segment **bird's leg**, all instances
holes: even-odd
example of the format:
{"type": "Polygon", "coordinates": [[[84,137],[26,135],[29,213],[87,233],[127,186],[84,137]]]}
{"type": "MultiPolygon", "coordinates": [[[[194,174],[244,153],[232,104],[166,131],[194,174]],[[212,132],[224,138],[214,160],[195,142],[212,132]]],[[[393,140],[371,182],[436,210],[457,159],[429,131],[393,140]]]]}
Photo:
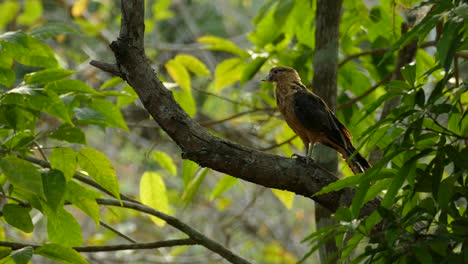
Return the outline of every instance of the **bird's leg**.
{"type": "Polygon", "coordinates": [[[312,158],[312,154],[314,147],[314,145],[310,143],[307,143],[306,146],[306,163],[309,164],[309,162],[312,158]]]}

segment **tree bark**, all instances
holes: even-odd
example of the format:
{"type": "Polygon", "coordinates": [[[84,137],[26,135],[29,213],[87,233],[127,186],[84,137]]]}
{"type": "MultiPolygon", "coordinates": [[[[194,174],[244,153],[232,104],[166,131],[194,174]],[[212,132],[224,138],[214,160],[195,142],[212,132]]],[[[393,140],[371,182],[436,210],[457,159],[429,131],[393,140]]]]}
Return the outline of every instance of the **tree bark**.
{"type": "MultiPolygon", "coordinates": [[[[317,0],[315,24],[316,28],[315,35],[316,46],[315,46],[313,66],[314,74],[312,86],[315,93],[325,100],[329,107],[334,111],[336,110],[337,86],[338,57],[339,47],[339,28],[340,24],[342,0],[317,0]]],[[[320,158],[320,163],[324,165],[328,170],[334,173],[337,172],[338,161],[336,151],[322,145],[318,145],[315,150],[314,158],[320,158]]],[[[315,211],[315,217],[317,230],[335,223],[331,217],[332,212],[318,204],[315,211]]],[[[329,257],[337,253],[338,249],[333,239],[327,243],[319,250],[320,258],[320,262],[325,263],[329,257]]],[[[329,263],[337,263],[338,259],[336,255],[329,263]]]]}

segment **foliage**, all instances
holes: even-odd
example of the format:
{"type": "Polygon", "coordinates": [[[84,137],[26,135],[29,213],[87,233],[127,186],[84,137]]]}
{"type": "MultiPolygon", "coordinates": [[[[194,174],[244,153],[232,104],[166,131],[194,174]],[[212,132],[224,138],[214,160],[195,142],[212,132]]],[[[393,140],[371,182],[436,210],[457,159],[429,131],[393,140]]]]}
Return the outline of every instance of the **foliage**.
{"type": "MultiPolygon", "coordinates": [[[[305,218],[299,198],[288,192],[273,190],[266,195],[228,175],[222,175],[187,160],[181,161],[176,148],[152,126],[150,132],[137,130],[129,116],[132,110],[140,108],[135,92],[120,79],[101,76],[80,66],[88,57],[109,59],[105,31],[118,32],[118,9],[113,2],[77,1],[69,8],[71,18],[60,22],[44,20],[49,11],[40,0],[28,0],[22,8],[17,1],[0,2],[0,26],[5,32],[0,35],[0,181],[3,187],[2,197],[9,199],[2,209],[4,226],[13,227],[24,237],[36,236],[47,243],[36,248],[27,247],[17,250],[0,246],[0,258],[17,263],[27,263],[35,254],[66,263],[88,263],[74,248],[86,244],[105,244],[118,233],[108,231],[91,237],[84,228],[82,212],[97,225],[106,221],[117,223],[132,219],[151,231],[140,235],[145,238],[178,236],[162,228],[164,221],[155,217],[150,218],[157,226],[120,209],[101,211],[96,199],[109,196],[124,200],[123,192],[139,197],[141,202],[164,213],[174,215],[197,214],[197,225],[225,232],[226,236],[215,240],[242,241],[239,252],[261,263],[293,263],[302,257],[304,261],[327,241],[335,241],[340,250],[337,254],[340,261],[363,262],[462,262],[467,259],[468,216],[466,211],[468,158],[467,84],[462,69],[466,69],[466,58],[459,54],[467,49],[467,4],[462,1],[383,1],[378,5],[368,6],[362,1],[344,1],[340,30],[340,56],[343,60],[338,73],[339,95],[337,116],[356,137],[360,152],[368,154],[377,149],[382,153],[381,159],[365,174],[352,176],[345,164],[341,164],[343,179],[324,188],[321,193],[339,190],[346,187],[357,187],[352,206],[339,209],[333,216],[340,223],[317,231],[306,237],[311,217],[305,218]],[[419,48],[413,62],[398,70],[396,61],[405,46],[415,42],[421,47],[435,46],[435,49],[419,48]],[[344,104],[363,94],[376,83],[401,70],[401,78],[394,78],[347,108],[344,104]],[[381,196],[381,206],[368,217],[359,217],[364,203],[381,196]],[[260,195],[278,198],[263,202],[261,214],[244,215],[260,195]],[[406,19],[395,10],[401,8],[412,22],[410,7],[415,7],[417,15],[407,33],[401,33],[400,26],[406,19]],[[308,249],[287,247],[292,231],[308,245],[308,249]],[[380,118],[385,106],[394,100],[398,101],[389,114],[380,118]],[[125,143],[136,136],[143,142],[130,147],[125,143]],[[260,237],[269,237],[259,248],[252,247],[260,237]],[[344,58],[369,50],[373,51],[348,61],[344,58]],[[103,132],[119,134],[112,140],[98,134],[103,132]],[[44,225],[32,220],[39,215],[47,220],[44,225]],[[118,178],[129,171],[134,174],[133,179],[118,178]],[[252,230],[251,217],[258,220],[258,228],[252,230]],[[119,165],[119,160],[129,159],[127,167],[119,165]],[[158,142],[157,150],[150,146],[149,141],[158,142]],[[251,200],[241,204],[249,192],[251,200]],[[298,231],[299,221],[305,228],[298,231]]],[[[269,149],[273,153],[288,156],[302,150],[302,145],[282,120],[272,113],[276,105],[271,85],[259,82],[272,65],[288,65],[297,69],[306,84],[313,78],[314,18],[316,1],[284,0],[239,7],[243,12],[251,11],[253,26],[246,39],[241,42],[230,37],[237,27],[244,29],[243,21],[222,23],[222,16],[216,17],[195,10],[210,10],[215,7],[203,1],[192,5],[192,18],[205,27],[188,40],[186,34],[174,34],[168,26],[183,24],[175,12],[184,12],[185,4],[173,8],[169,0],[147,1],[146,36],[148,57],[158,65],[158,75],[185,111],[216,134],[252,147],[269,149]],[[166,52],[158,44],[163,41],[183,43],[194,41],[196,47],[166,52]]],[[[2,227],[0,240],[15,239],[10,231],[6,236],[2,227]]],[[[171,257],[184,253],[186,247],[170,251],[171,257]]]]}

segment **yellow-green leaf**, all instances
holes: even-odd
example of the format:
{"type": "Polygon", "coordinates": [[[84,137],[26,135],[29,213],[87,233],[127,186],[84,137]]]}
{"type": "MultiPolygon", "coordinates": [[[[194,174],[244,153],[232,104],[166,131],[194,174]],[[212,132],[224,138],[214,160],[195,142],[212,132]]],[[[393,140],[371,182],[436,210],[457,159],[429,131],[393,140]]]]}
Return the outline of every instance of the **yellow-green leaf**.
{"type": "Polygon", "coordinates": [[[237,55],[241,57],[244,57],[248,55],[245,51],[232,42],[228,40],[214,36],[207,36],[199,37],[198,42],[206,44],[208,44],[207,49],[219,51],[222,51],[230,53],[237,55]]]}
{"type": "Polygon", "coordinates": [[[224,192],[233,186],[238,180],[239,179],[228,175],[225,175],[218,183],[212,191],[210,195],[210,200],[212,200],[218,197],[224,192]]]}
{"type": "Polygon", "coordinates": [[[119,186],[117,177],[116,172],[112,164],[106,156],[102,153],[94,149],[89,148],[85,148],[78,152],[78,163],[82,169],[88,173],[94,180],[111,193],[117,198],[120,199],[119,186]]]}
{"type": "Polygon", "coordinates": [[[191,55],[183,54],[179,55],[178,54],[175,58],[176,61],[183,65],[186,69],[195,74],[199,76],[207,76],[211,75],[209,70],[204,63],[197,58],[191,55]]]}
{"type": "Polygon", "coordinates": [[[34,250],[34,253],[41,255],[50,259],[55,260],[59,262],[66,263],[86,264],[88,263],[86,259],[80,255],[77,251],[70,247],[65,246],[61,244],[47,244],[34,250]]]}
{"type": "Polygon", "coordinates": [[[239,81],[243,71],[244,67],[240,58],[231,58],[224,61],[217,65],[215,72],[215,88],[217,92],[221,91],[223,89],[227,86],[239,81]]]}
{"type": "Polygon", "coordinates": [[[187,70],[182,63],[174,59],[172,59],[165,64],[166,69],[173,80],[185,91],[190,91],[191,89],[191,83],[190,76],[187,70]]]}
{"type": "Polygon", "coordinates": [[[175,176],[177,173],[177,168],[173,160],[167,153],[160,151],[154,151],[153,153],[153,157],[156,162],[157,162],[164,168],[173,175],[175,176]]]}
{"type": "Polygon", "coordinates": [[[62,148],[58,147],[53,149],[50,155],[50,159],[51,167],[54,169],[60,170],[64,174],[66,181],[71,180],[76,171],[77,166],[76,153],[73,149],[69,148],[62,148]]]}
{"type": "Polygon", "coordinates": [[[195,101],[190,91],[174,91],[173,94],[174,98],[187,114],[192,117],[195,115],[196,111],[196,106],[195,101]]]}
{"type": "Polygon", "coordinates": [[[287,209],[291,209],[293,204],[294,198],[294,193],[287,191],[280,190],[276,189],[271,189],[273,193],[283,204],[287,209]]]}
{"type": "MultiPolygon", "coordinates": [[[[162,177],[156,172],[145,172],[142,177],[140,181],[140,199],[142,203],[151,207],[163,213],[168,214],[172,214],[170,209],[165,184],[162,177]]],[[[154,216],[150,216],[152,221],[159,226],[165,226],[165,221],[161,219],[154,216]]]]}

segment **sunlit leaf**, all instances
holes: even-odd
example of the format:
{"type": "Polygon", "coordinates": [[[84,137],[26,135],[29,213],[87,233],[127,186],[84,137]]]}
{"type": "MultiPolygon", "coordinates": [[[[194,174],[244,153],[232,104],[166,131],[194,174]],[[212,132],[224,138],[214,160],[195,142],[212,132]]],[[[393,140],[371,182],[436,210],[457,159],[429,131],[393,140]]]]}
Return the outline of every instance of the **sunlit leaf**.
{"type": "Polygon", "coordinates": [[[34,250],[34,253],[62,263],[79,264],[84,264],[88,263],[86,259],[82,256],[75,250],[70,247],[67,247],[61,244],[47,244],[34,250]]]}
{"type": "Polygon", "coordinates": [[[196,104],[191,92],[189,91],[174,91],[173,93],[174,97],[177,102],[189,116],[193,117],[196,113],[197,109],[196,108],[196,104]]]}
{"type": "Polygon", "coordinates": [[[174,59],[172,59],[165,64],[165,66],[169,74],[174,81],[186,92],[191,90],[191,81],[190,76],[187,70],[183,64],[178,61],[174,59]]]}
{"type": "Polygon", "coordinates": [[[291,192],[282,190],[275,189],[271,189],[273,194],[278,198],[287,209],[291,209],[294,201],[295,194],[291,192]]]}
{"type": "Polygon", "coordinates": [[[191,55],[186,54],[182,54],[175,57],[175,60],[181,64],[188,70],[199,76],[207,76],[211,75],[209,70],[204,63],[197,58],[191,55]]]}
{"type": "Polygon", "coordinates": [[[0,159],[0,167],[8,179],[16,188],[20,188],[26,191],[31,192],[41,197],[45,197],[42,184],[41,175],[37,167],[36,167],[29,162],[22,159],[20,159],[15,156],[9,155],[0,159]]]}
{"type": "Polygon", "coordinates": [[[99,224],[100,216],[100,211],[99,206],[96,201],[96,198],[99,198],[101,195],[97,192],[86,188],[80,185],[74,181],[67,182],[67,191],[65,195],[65,199],[80,209],[94,220],[97,226],[99,224]]]}
{"type": "Polygon", "coordinates": [[[43,84],[54,81],[60,80],[71,75],[75,73],[75,71],[68,70],[57,68],[53,69],[47,69],[29,74],[25,75],[24,77],[24,81],[28,84],[43,84]]]}
{"type": "MultiPolygon", "coordinates": [[[[140,183],[140,199],[144,204],[149,206],[163,213],[167,214],[171,214],[171,212],[166,191],[166,187],[163,178],[156,172],[145,172],[142,176],[140,183]]],[[[166,222],[163,220],[154,216],[150,216],[152,221],[159,226],[164,226],[166,222]]]]}
{"type": "Polygon", "coordinates": [[[42,4],[40,0],[25,0],[23,4],[23,12],[18,16],[17,20],[19,24],[26,25],[30,25],[32,24],[39,19],[42,15],[43,8],[42,4]]]}
{"type": "Polygon", "coordinates": [[[111,126],[123,129],[123,130],[128,131],[128,129],[127,125],[119,108],[109,101],[108,100],[100,99],[94,99],[89,106],[90,108],[95,110],[101,113],[105,118],[106,123],[110,126],[111,126]]]}
{"type": "Polygon", "coordinates": [[[108,158],[102,153],[94,149],[88,148],[84,148],[78,152],[78,163],[81,168],[85,171],[98,183],[113,195],[117,198],[120,199],[118,179],[117,178],[116,172],[112,164],[108,158]]]}
{"type": "Polygon", "coordinates": [[[218,37],[214,36],[203,36],[198,39],[198,42],[205,44],[208,44],[207,49],[218,51],[222,51],[234,54],[239,56],[240,57],[246,57],[247,53],[235,44],[232,42],[223,38],[218,37]]]}
{"type": "Polygon", "coordinates": [[[83,240],[80,226],[76,219],[68,212],[62,207],[55,211],[51,211],[44,203],[42,207],[47,218],[47,231],[49,240],[53,243],[60,244],[66,246],[80,246],[83,244],[83,240]]]}
{"type": "Polygon", "coordinates": [[[73,17],[79,17],[83,16],[83,13],[87,10],[88,6],[88,0],[78,0],[76,1],[75,1],[71,9],[71,13],[73,17]]]}
{"type": "Polygon", "coordinates": [[[157,162],[164,168],[173,175],[177,175],[177,168],[172,158],[165,152],[159,151],[155,151],[151,154],[153,155],[153,159],[157,162]]]}
{"type": "Polygon", "coordinates": [[[244,67],[244,65],[239,58],[232,58],[223,61],[217,65],[215,72],[215,83],[216,91],[220,91],[224,88],[240,80],[244,67]]]}
{"type": "Polygon", "coordinates": [[[217,184],[213,189],[211,192],[210,196],[210,200],[213,200],[217,198],[223,193],[227,190],[231,188],[238,180],[239,179],[228,175],[225,175],[224,177],[219,180],[217,184]]]}
{"type": "Polygon", "coordinates": [[[18,1],[14,0],[7,0],[0,3],[0,29],[3,29],[7,23],[8,23],[13,19],[14,19],[20,9],[20,4],[18,1]]]}

